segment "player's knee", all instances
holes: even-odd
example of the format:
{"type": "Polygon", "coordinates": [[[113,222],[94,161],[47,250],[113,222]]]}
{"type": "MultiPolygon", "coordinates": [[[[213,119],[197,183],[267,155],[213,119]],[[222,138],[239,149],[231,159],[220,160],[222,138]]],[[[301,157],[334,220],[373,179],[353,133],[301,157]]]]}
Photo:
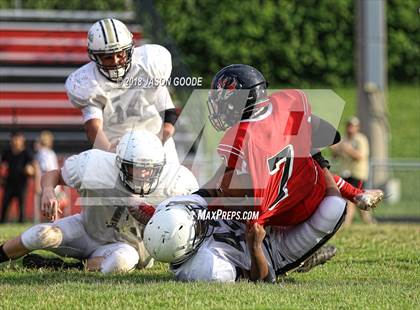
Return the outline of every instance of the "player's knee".
{"type": "Polygon", "coordinates": [[[314,214],[310,219],[310,223],[313,228],[328,234],[332,233],[334,230],[338,228],[337,226],[342,220],[346,210],[346,204],[345,200],[339,197],[335,196],[326,196],[323,200],[314,214]]]}
{"type": "Polygon", "coordinates": [[[57,227],[50,225],[43,224],[39,224],[32,227],[25,231],[21,236],[21,239],[23,246],[29,250],[33,250],[51,248],[56,248],[61,244],[63,237],[62,231],[57,227]]]}
{"type": "Polygon", "coordinates": [[[122,273],[131,271],[135,268],[139,260],[139,256],[137,252],[134,248],[130,247],[130,248],[119,249],[115,251],[105,258],[102,263],[101,268],[101,273],[122,273]]]}

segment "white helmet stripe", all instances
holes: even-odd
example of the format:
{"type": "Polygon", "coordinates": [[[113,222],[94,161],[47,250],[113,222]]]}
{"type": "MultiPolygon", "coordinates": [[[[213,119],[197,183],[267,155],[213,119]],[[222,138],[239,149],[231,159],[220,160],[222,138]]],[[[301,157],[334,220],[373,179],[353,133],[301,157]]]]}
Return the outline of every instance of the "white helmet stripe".
{"type": "Polygon", "coordinates": [[[116,39],[117,42],[119,42],[118,35],[115,25],[115,24],[113,19],[110,19],[110,20],[112,24],[116,39]]]}
{"type": "Polygon", "coordinates": [[[115,34],[111,23],[111,19],[105,19],[104,22],[105,30],[107,34],[107,36],[109,43],[115,43],[117,42],[115,34]]]}
{"type": "Polygon", "coordinates": [[[103,24],[103,23],[102,19],[99,23],[103,34],[105,45],[108,43],[107,40],[107,38],[103,24]]]}

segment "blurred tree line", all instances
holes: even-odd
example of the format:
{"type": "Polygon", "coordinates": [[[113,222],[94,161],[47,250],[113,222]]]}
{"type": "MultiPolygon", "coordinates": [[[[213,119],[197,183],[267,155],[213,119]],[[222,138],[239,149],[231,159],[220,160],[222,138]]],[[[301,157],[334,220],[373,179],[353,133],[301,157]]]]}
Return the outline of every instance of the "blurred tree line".
{"type": "MultiPolygon", "coordinates": [[[[239,1],[155,0],[156,7],[166,25],[166,29],[175,41],[185,57],[184,61],[192,68],[193,73],[206,76],[212,76],[222,67],[231,63],[247,63],[260,69],[272,84],[286,84],[299,86],[322,85],[329,85],[333,86],[353,83],[355,78],[354,53],[356,43],[355,32],[355,23],[356,15],[355,0],[315,0],[293,1],[277,0],[255,1],[239,1]]],[[[386,9],[388,22],[388,70],[390,80],[409,82],[418,81],[420,58],[420,16],[418,12],[419,4],[418,0],[388,0],[386,9]]]]}
{"type": "MultiPolygon", "coordinates": [[[[355,16],[355,0],[311,0],[297,1],[285,0],[247,1],[151,0],[165,25],[167,34],[175,42],[183,57],[183,61],[190,67],[193,74],[205,77],[206,82],[222,67],[231,63],[245,63],[258,67],[273,84],[284,84],[300,86],[341,85],[354,82],[355,16]]],[[[388,22],[388,65],[389,79],[393,81],[414,83],[418,82],[420,57],[420,20],[418,0],[388,0],[386,9],[388,22]]],[[[91,0],[87,1],[77,0],[20,0],[22,8],[51,9],[107,10],[127,10],[143,2],[136,0],[91,0]]],[[[13,7],[16,0],[0,0],[0,8],[13,7]]]]}

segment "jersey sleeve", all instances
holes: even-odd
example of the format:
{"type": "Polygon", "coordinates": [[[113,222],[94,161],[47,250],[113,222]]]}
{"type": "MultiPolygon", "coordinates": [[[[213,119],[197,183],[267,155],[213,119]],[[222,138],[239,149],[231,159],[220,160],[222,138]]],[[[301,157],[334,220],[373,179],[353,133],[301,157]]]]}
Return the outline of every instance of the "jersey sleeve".
{"type": "Polygon", "coordinates": [[[92,119],[103,119],[103,110],[95,106],[86,106],[81,109],[83,120],[84,123],[92,119]]]}
{"type": "Polygon", "coordinates": [[[274,117],[277,122],[284,123],[283,127],[280,131],[280,135],[283,140],[283,146],[292,145],[294,150],[293,156],[297,158],[304,158],[309,157],[312,147],[312,114],[311,107],[308,101],[307,97],[303,91],[291,89],[279,92],[273,96],[275,101],[276,107],[274,114],[274,117]]]}
{"type": "Polygon", "coordinates": [[[156,88],[156,93],[154,103],[158,112],[162,112],[169,109],[174,109],[175,107],[170,95],[170,94],[166,86],[160,86],[156,88]]]}
{"type": "Polygon", "coordinates": [[[78,189],[80,188],[82,179],[81,174],[79,168],[80,159],[80,155],[74,155],[66,159],[66,160],[62,168],[61,167],[61,172],[64,182],[69,186],[78,189]]]}
{"type": "Polygon", "coordinates": [[[115,154],[95,149],[92,149],[71,157],[65,161],[62,171],[63,180],[69,185],[77,189],[98,190],[103,190],[114,189],[118,181],[119,170],[115,163],[115,154]]]}
{"type": "Polygon", "coordinates": [[[134,55],[138,60],[140,65],[148,75],[151,79],[162,80],[168,80],[171,74],[172,68],[172,61],[170,52],[164,47],[160,45],[154,44],[145,44],[135,49],[134,55]]]}
{"type": "Polygon", "coordinates": [[[89,106],[93,106],[102,109],[105,105],[107,101],[107,97],[97,81],[94,73],[94,69],[95,64],[93,63],[89,63],[70,74],[65,83],[65,87],[67,92],[68,97],[73,106],[79,109],[89,106]]]}
{"type": "Polygon", "coordinates": [[[198,190],[199,187],[196,178],[190,170],[183,166],[179,166],[174,176],[168,186],[165,190],[167,196],[171,197],[181,195],[188,195],[198,190]]]}
{"type": "Polygon", "coordinates": [[[303,115],[307,116],[307,117],[311,116],[312,112],[308,99],[304,91],[297,89],[291,89],[289,90],[281,91],[282,95],[287,95],[290,99],[291,104],[292,102],[290,110],[293,111],[299,111],[303,113],[303,115]]]}

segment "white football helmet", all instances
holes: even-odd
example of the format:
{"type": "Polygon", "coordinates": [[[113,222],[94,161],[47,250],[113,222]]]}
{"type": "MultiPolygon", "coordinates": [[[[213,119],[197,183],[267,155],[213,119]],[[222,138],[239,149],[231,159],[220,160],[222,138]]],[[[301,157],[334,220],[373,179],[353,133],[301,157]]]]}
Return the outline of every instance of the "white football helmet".
{"type": "Polygon", "coordinates": [[[158,184],[160,175],[165,164],[165,156],[164,149],[160,140],[157,136],[150,132],[142,130],[134,130],[125,134],[120,141],[116,149],[117,157],[116,155],[117,164],[120,170],[119,176],[123,184],[132,192],[143,196],[152,193],[156,188],[158,184]]]}
{"type": "Polygon", "coordinates": [[[198,249],[205,239],[208,234],[209,228],[209,221],[203,220],[199,220],[197,214],[198,210],[203,210],[203,207],[197,205],[191,202],[175,201],[177,202],[170,203],[165,207],[158,209],[146,225],[143,238],[145,247],[152,257],[158,261],[176,264],[182,263],[189,258],[198,249]]]}
{"type": "Polygon", "coordinates": [[[114,82],[120,81],[128,71],[131,65],[131,60],[134,47],[133,39],[133,35],[123,23],[116,19],[108,18],[97,21],[88,32],[88,52],[90,59],[96,62],[98,69],[105,77],[114,82]],[[120,65],[107,66],[103,64],[100,56],[113,54],[125,51],[126,61],[120,65]]]}

